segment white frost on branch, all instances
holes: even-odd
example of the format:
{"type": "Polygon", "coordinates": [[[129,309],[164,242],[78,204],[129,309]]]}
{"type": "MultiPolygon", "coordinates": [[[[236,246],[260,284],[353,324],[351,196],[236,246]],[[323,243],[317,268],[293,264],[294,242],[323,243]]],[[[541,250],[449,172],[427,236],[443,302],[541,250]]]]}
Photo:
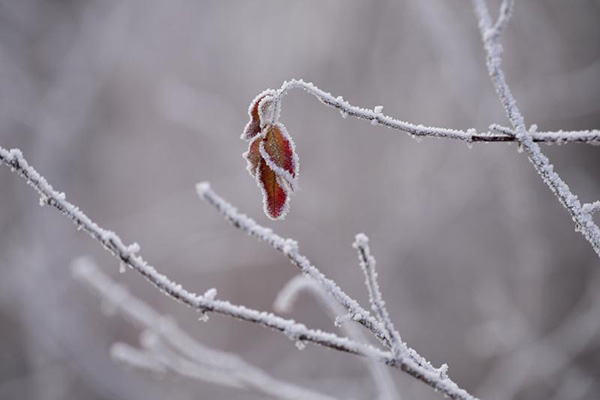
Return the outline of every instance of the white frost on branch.
{"type": "MultiPolygon", "coordinates": [[[[340,325],[337,321],[339,320],[339,314],[344,312],[344,309],[315,282],[309,278],[303,275],[297,275],[289,281],[279,292],[274,302],[274,309],[279,312],[286,313],[290,313],[301,292],[305,292],[313,296],[334,319],[335,326],[340,327],[350,338],[359,342],[367,342],[362,330],[359,330],[357,325],[351,324],[340,325]]],[[[378,400],[396,400],[400,398],[389,370],[375,360],[366,357],[365,362],[377,389],[378,396],[378,400]]]]}
{"type": "Polygon", "coordinates": [[[408,352],[406,345],[402,341],[399,333],[395,328],[387,310],[377,279],[376,264],[375,258],[370,254],[369,239],[365,234],[360,233],[356,235],[353,246],[358,252],[360,266],[365,276],[365,284],[367,288],[369,296],[369,301],[373,310],[384,327],[389,341],[392,345],[392,350],[396,357],[401,358],[405,356],[408,352]]]}
{"type": "Polygon", "coordinates": [[[375,334],[377,338],[387,344],[387,339],[382,326],[369,312],[361,307],[355,300],[351,298],[333,281],[324,276],[307,258],[299,253],[297,242],[291,239],[286,239],[274,233],[271,229],[261,226],[252,219],[239,211],[214,192],[206,181],[196,185],[197,192],[200,197],[213,206],[229,221],[237,228],[267,243],[287,256],[293,264],[300,268],[303,273],[316,281],[329,294],[354,316],[360,316],[360,323],[375,334]]]}
{"type": "MultiPolygon", "coordinates": [[[[533,132],[532,137],[535,142],[545,142],[549,144],[582,143],[586,143],[594,145],[600,145],[600,130],[590,130],[568,131],[558,130],[560,131],[548,132],[533,132]]],[[[515,130],[498,124],[491,124],[489,128],[490,130],[499,132],[513,138],[516,136],[515,130]]]]}
{"type": "MultiPolygon", "coordinates": [[[[548,158],[542,153],[538,144],[534,142],[533,134],[527,130],[523,117],[509,88],[501,65],[502,61],[501,56],[502,49],[499,40],[499,34],[496,34],[485,0],[473,0],[478,19],[481,35],[487,55],[487,67],[492,82],[515,132],[515,138],[543,180],[571,215],[578,231],[585,237],[592,246],[596,253],[600,256],[600,228],[594,222],[590,213],[585,210],[577,197],[554,169],[548,158]]],[[[501,12],[502,26],[506,24],[511,14],[510,12],[501,12]]],[[[504,0],[501,7],[502,10],[512,9],[511,0],[504,0]]]]}
{"type": "MultiPolygon", "coordinates": [[[[277,103],[280,103],[289,90],[299,88],[314,96],[327,106],[338,109],[341,115],[345,119],[349,116],[370,121],[374,125],[381,125],[407,133],[416,138],[421,137],[433,137],[460,140],[468,142],[516,142],[515,132],[507,128],[503,129],[492,129],[501,133],[479,132],[472,128],[464,130],[425,126],[395,119],[382,113],[383,106],[378,106],[373,109],[357,107],[344,100],[341,96],[335,96],[322,90],[312,83],[299,79],[293,79],[284,82],[277,92],[277,103]]],[[[533,137],[534,142],[553,143],[565,143],[576,142],[600,145],[600,131],[595,129],[590,131],[578,131],[568,132],[564,131],[552,132],[538,132],[533,137]]],[[[278,104],[278,109],[282,107],[278,104]]]]}
{"type": "Polygon", "coordinates": [[[392,350],[398,359],[408,356],[423,365],[427,365],[433,370],[439,373],[441,377],[447,376],[447,371],[448,367],[445,363],[442,367],[435,369],[428,361],[406,345],[402,340],[390,317],[377,280],[376,262],[375,258],[371,255],[368,238],[363,232],[356,235],[353,247],[357,250],[359,259],[360,266],[365,276],[365,282],[369,295],[369,301],[373,310],[383,325],[385,329],[388,339],[392,345],[392,350]]]}
{"type": "MultiPolygon", "coordinates": [[[[374,334],[385,347],[393,349],[393,344],[384,324],[375,318],[342,290],[335,282],[328,278],[304,256],[299,253],[298,245],[296,241],[279,236],[270,229],[262,226],[246,215],[241,213],[234,207],[214,192],[208,183],[204,182],[197,185],[197,191],[199,196],[213,206],[229,221],[236,227],[248,234],[266,242],[276,249],[282,252],[307,276],[314,280],[325,292],[329,294],[348,311],[352,319],[362,325],[374,334]]],[[[440,372],[414,350],[407,347],[402,355],[406,355],[415,363],[433,373],[440,372]]],[[[403,359],[397,353],[395,359],[403,359]]]]}
{"type": "Polygon", "coordinates": [[[600,211],[600,201],[595,201],[595,202],[583,204],[582,209],[583,211],[592,215],[597,212],[600,211]]]}
{"type": "MultiPolygon", "coordinates": [[[[449,378],[442,377],[430,368],[422,365],[409,358],[398,360],[390,351],[383,351],[372,346],[318,330],[311,329],[292,320],[287,320],[267,312],[263,312],[225,301],[208,299],[187,290],[160,273],[139,255],[131,255],[129,249],[115,233],[100,227],[78,208],[66,200],[65,196],[52,188],[45,178],[29,165],[19,149],[7,150],[0,146],[0,165],[6,164],[19,175],[43,198],[47,199],[47,204],[57,209],[77,226],[99,242],[113,255],[143,276],[163,293],[201,312],[213,312],[234,318],[251,322],[282,332],[296,341],[309,342],[340,351],[371,358],[392,367],[399,368],[403,371],[453,399],[476,399],[449,378]]],[[[213,194],[213,198],[233,208],[213,192],[208,184],[200,184],[196,190],[206,198],[213,194]]],[[[295,242],[286,241],[281,250],[291,254],[297,254],[297,246],[295,242]]],[[[261,231],[267,229],[260,227],[261,231]]]]}
{"type": "Polygon", "coordinates": [[[110,349],[110,355],[112,359],[126,366],[155,373],[165,373],[166,369],[162,363],[158,361],[154,355],[147,351],[138,349],[125,343],[117,342],[112,345],[110,349]]]}
{"type": "Polygon", "coordinates": [[[180,375],[233,387],[254,389],[273,398],[293,400],[307,399],[324,400],[335,400],[331,397],[276,379],[233,354],[220,351],[206,347],[190,336],[168,317],[160,314],[147,304],[129,293],[125,287],[114,282],[96,266],[91,259],[84,257],[75,260],[72,264],[73,276],[95,292],[125,317],[143,330],[140,341],[144,349],[138,349],[123,343],[115,343],[111,348],[111,356],[122,363],[138,368],[158,373],[164,373],[168,370],[180,375]]]}

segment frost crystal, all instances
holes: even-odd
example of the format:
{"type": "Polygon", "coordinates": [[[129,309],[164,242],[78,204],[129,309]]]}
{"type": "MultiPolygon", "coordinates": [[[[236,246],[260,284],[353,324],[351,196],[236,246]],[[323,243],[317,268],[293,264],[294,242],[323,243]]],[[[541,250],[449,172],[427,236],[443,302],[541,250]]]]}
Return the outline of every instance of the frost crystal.
{"type": "Polygon", "coordinates": [[[197,319],[202,322],[207,322],[209,319],[209,317],[207,313],[205,312],[201,312],[201,314],[199,318],[197,319]]]}
{"type": "Polygon", "coordinates": [[[211,288],[204,293],[203,297],[210,300],[214,300],[217,294],[217,289],[215,288],[211,288]]]}

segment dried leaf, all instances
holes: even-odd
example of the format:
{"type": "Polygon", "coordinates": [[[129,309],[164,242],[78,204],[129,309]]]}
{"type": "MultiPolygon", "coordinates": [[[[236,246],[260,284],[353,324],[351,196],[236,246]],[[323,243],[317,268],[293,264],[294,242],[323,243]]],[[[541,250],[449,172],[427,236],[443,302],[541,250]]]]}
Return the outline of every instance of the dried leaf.
{"type": "Polygon", "coordinates": [[[262,190],[263,196],[263,202],[265,214],[270,218],[276,220],[284,218],[288,208],[289,196],[289,189],[285,181],[279,179],[277,175],[267,164],[262,158],[259,163],[259,167],[258,182],[262,190]]]}
{"type": "Polygon", "coordinates": [[[257,173],[259,164],[261,158],[260,149],[260,144],[265,139],[261,136],[257,136],[250,144],[247,152],[244,153],[243,156],[247,161],[247,169],[250,174],[255,177],[257,173]]]}
{"type": "MultiPolygon", "coordinates": [[[[260,133],[261,129],[261,119],[259,111],[260,102],[267,96],[273,96],[276,92],[272,90],[266,90],[257,96],[251,103],[249,107],[248,113],[250,117],[250,120],[245,127],[242,135],[240,139],[246,140],[250,140],[260,133]]],[[[264,102],[263,105],[264,108],[264,102]]]]}
{"type": "Polygon", "coordinates": [[[298,169],[298,158],[295,151],[295,146],[284,125],[278,123],[268,127],[264,140],[261,145],[261,154],[269,166],[278,175],[286,180],[294,190],[296,186],[298,169]]]}

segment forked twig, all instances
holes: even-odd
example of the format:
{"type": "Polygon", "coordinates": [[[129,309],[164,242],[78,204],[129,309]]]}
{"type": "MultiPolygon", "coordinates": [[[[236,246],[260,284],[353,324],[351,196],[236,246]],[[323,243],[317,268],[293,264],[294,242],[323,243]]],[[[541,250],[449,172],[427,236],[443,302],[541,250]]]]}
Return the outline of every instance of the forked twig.
{"type": "MultiPolygon", "coordinates": [[[[99,226],[78,208],[66,200],[65,194],[57,192],[33,167],[29,165],[19,150],[6,150],[0,146],[0,164],[6,164],[40,194],[40,204],[47,204],[57,209],[105,247],[111,253],[122,262],[142,275],[156,287],[170,297],[183,303],[202,313],[212,312],[230,317],[255,323],[283,333],[292,340],[316,344],[332,349],[373,359],[390,366],[398,368],[451,398],[456,399],[474,400],[475,398],[447,377],[442,377],[435,371],[414,361],[409,356],[398,360],[390,351],[383,351],[372,346],[318,330],[310,329],[304,325],[272,314],[233,304],[227,301],[213,299],[211,296],[201,296],[187,290],[160,273],[137,254],[140,250],[137,244],[126,246],[118,235],[99,226]]],[[[200,191],[206,190],[215,193],[206,185],[200,191]]],[[[290,242],[287,246],[295,247],[290,242]]]]}
{"type": "MultiPolygon", "coordinates": [[[[479,27],[484,46],[487,54],[487,67],[491,80],[515,132],[515,138],[528,157],[530,161],[543,180],[571,215],[578,231],[585,237],[592,246],[596,253],[600,256],[600,229],[593,220],[590,212],[583,207],[577,196],[573,194],[569,187],[555,171],[549,160],[542,152],[538,144],[534,142],[534,135],[526,127],[525,122],[507,83],[502,69],[501,48],[499,41],[499,34],[503,25],[507,24],[512,12],[502,12],[497,23],[493,25],[485,0],[472,0],[479,20],[479,27]]],[[[512,10],[512,0],[504,0],[501,7],[502,10],[512,10]]]]}

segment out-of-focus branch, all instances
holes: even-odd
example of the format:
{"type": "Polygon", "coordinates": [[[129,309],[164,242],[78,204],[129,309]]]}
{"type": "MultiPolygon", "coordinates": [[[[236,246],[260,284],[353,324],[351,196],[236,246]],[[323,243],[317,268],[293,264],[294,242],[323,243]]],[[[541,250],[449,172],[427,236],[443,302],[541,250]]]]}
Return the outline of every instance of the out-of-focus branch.
{"type": "Polygon", "coordinates": [[[490,39],[494,39],[500,35],[512,16],[513,11],[514,7],[514,0],[503,0],[500,9],[499,15],[495,24],[487,33],[488,36],[494,36],[490,39]]]}
{"type": "MultiPolygon", "coordinates": [[[[31,186],[40,194],[40,205],[46,204],[56,208],[75,223],[79,229],[84,230],[123,263],[138,272],[160,290],[172,298],[181,302],[202,313],[212,312],[259,324],[284,333],[291,339],[310,342],[345,352],[364,356],[368,354],[389,365],[400,366],[391,354],[367,345],[363,345],[332,334],[306,328],[303,324],[281,318],[270,313],[264,312],[233,304],[227,301],[218,300],[190,292],[160,273],[137,254],[139,247],[136,243],[127,247],[117,234],[100,227],[78,208],[66,200],[65,194],[55,191],[49,183],[32,167],[26,162],[19,149],[8,150],[0,147],[0,162],[8,165],[13,172],[17,172],[31,186]]],[[[407,364],[406,368],[412,369],[407,364]]]]}
{"type": "MultiPolygon", "coordinates": [[[[211,295],[201,296],[190,292],[161,274],[137,254],[140,247],[136,244],[127,247],[116,234],[99,226],[73,204],[67,201],[64,193],[57,192],[34,168],[29,165],[18,149],[9,150],[0,147],[0,164],[6,164],[40,194],[40,204],[53,206],[100,243],[117,258],[122,262],[139,273],[165,294],[203,313],[212,312],[258,324],[282,332],[292,340],[312,343],[347,353],[369,357],[387,365],[399,368],[403,371],[453,399],[476,399],[450,379],[442,377],[430,368],[419,364],[409,357],[398,359],[390,352],[380,350],[367,344],[359,343],[333,334],[311,329],[292,320],[287,320],[269,313],[255,310],[225,301],[213,299],[211,295]]],[[[215,194],[207,184],[197,189],[201,194],[212,193],[214,199],[220,200],[219,205],[227,205],[227,209],[222,211],[241,218],[232,219],[232,223],[249,222],[256,223],[247,217],[240,214],[230,205],[215,194]]],[[[286,252],[296,252],[298,247],[285,240],[286,252]]],[[[263,233],[267,232],[266,228],[255,226],[263,233]]]]}
{"type": "Polygon", "coordinates": [[[403,346],[406,351],[394,353],[397,359],[401,359],[406,355],[416,363],[431,372],[440,372],[413,349],[409,349],[397,336],[398,343],[394,344],[385,323],[371,316],[369,312],[360,306],[358,302],[346,294],[335,282],[328,278],[304,256],[300,254],[297,242],[291,239],[286,239],[278,235],[271,230],[260,225],[246,215],[241,213],[234,207],[214,192],[207,183],[199,183],[196,188],[200,197],[212,205],[229,221],[237,228],[252,236],[264,241],[287,256],[293,264],[300,268],[303,273],[308,276],[321,286],[325,292],[329,294],[348,311],[352,320],[361,324],[366,328],[387,347],[395,351],[403,346]]]}
{"type": "MultiPolygon", "coordinates": [[[[389,342],[385,327],[365,310],[353,299],[343,292],[336,283],[326,277],[305,257],[298,252],[298,243],[290,239],[286,239],[274,233],[271,229],[263,227],[246,215],[241,213],[233,206],[213,191],[208,183],[198,183],[197,188],[198,195],[212,205],[235,227],[250,235],[266,242],[276,249],[282,252],[306,275],[312,279],[327,293],[340,303],[350,313],[351,319],[362,324],[366,327],[378,338],[393,349],[394,345],[389,342]],[[366,314],[369,318],[368,325],[364,324],[366,314]]],[[[421,356],[413,349],[407,348],[407,352],[399,356],[393,353],[393,358],[403,365],[406,363],[419,370],[419,374],[427,374],[428,384],[440,385],[445,386],[444,382],[450,381],[446,374],[447,366],[443,366],[439,369],[434,368],[425,358],[421,356]]],[[[452,398],[465,396],[473,397],[465,392],[457,393],[453,387],[457,385],[452,382],[450,386],[439,390],[452,398]]]]}
{"type": "Polygon", "coordinates": [[[204,346],[189,335],[167,316],[162,315],[145,303],[128,292],[126,288],[114,282],[105,274],[88,258],[79,258],[72,263],[73,275],[85,285],[93,290],[113,309],[144,330],[141,341],[144,349],[137,349],[122,343],[113,344],[110,355],[124,363],[139,368],[159,373],[163,373],[169,370],[180,375],[233,387],[253,389],[273,398],[292,400],[308,399],[323,400],[334,400],[332,396],[325,395],[278,380],[270,376],[265,372],[249,364],[234,354],[218,351],[204,346]]]}
{"type": "MultiPolygon", "coordinates": [[[[410,134],[415,137],[433,137],[460,140],[468,142],[517,142],[515,131],[506,128],[497,130],[495,124],[493,129],[501,133],[483,132],[478,132],[474,129],[461,130],[438,127],[430,127],[399,120],[383,114],[381,106],[370,109],[354,106],[339,96],[335,96],[322,90],[313,84],[299,79],[294,79],[284,82],[277,91],[277,95],[279,103],[289,90],[299,87],[317,98],[326,105],[339,110],[343,118],[350,116],[370,121],[374,125],[381,125],[410,134]]],[[[589,131],[576,131],[538,132],[533,135],[533,142],[552,143],[569,143],[574,142],[600,145],[600,130],[591,130],[589,131]]]]}
{"type": "MultiPolygon", "coordinates": [[[[556,327],[546,335],[539,337],[527,323],[527,317],[520,315],[519,309],[508,302],[508,298],[494,303],[495,308],[500,307],[499,314],[518,317],[524,337],[522,341],[516,344],[496,361],[488,374],[481,380],[481,394],[491,398],[503,397],[512,399],[526,384],[532,376],[538,376],[549,382],[557,383],[553,375],[569,367],[570,379],[580,382],[593,381],[591,385],[595,387],[593,376],[589,376],[586,372],[570,364],[591,345],[600,333],[600,321],[597,317],[600,313],[600,293],[597,288],[600,281],[600,274],[596,273],[593,279],[589,281],[585,291],[582,295],[570,314],[556,327]]],[[[510,322],[504,319],[499,322],[498,326],[516,325],[513,317],[510,322]]]]}
{"type": "MultiPolygon", "coordinates": [[[[299,295],[303,291],[312,295],[334,319],[334,324],[340,327],[350,338],[359,342],[367,342],[367,339],[361,330],[355,324],[339,322],[339,316],[346,312],[339,303],[338,303],[313,280],[306,276],[302,275],[298,275],[293,278],[280,290],[274,303],[274,308],[277,312],[290,313],[296,300],[299,295]]],[[[371,375],[377,389],[379,400],[392,400],[400,398],[389,370],[375,360],[367,358],[365,362],[371,375]]]]}
{"type": "MultiPolygon", "coordinates": [[[[475,10],[479,20],[479,26],[483,42],[487,55],[487,66],[491,80],[515,132],[515,138],[526,153],[530,161],[543,180],[571,215],[577,229],[589,241],[596,253],[600,256],[600,228],[594,222],[590,213],[583,208],[577,196],[573,194],[568,186],[557,173],[547,157],[542,153],[538,144],[534,142],[533,132],[528,131],[525,122],[507,83],[502,69],[501,48],[499,41],[499,34],[495,30],[485,0],[473,0],[475,10]]],[[[506,24],[511,14],[510,12],[501,13],[502,27],[506,24]]],[[[504,0],[501,7],[503,10],[512,9],[511,0],[504,0]]]]}

